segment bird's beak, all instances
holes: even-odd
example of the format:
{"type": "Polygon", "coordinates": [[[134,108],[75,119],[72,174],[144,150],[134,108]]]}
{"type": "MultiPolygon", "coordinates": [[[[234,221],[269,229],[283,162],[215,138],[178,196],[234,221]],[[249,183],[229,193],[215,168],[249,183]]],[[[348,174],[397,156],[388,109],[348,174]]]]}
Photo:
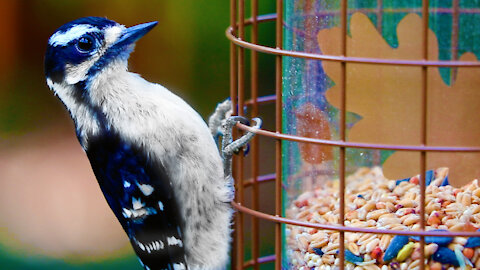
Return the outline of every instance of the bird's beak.
{"type": "Polygon", "coordinates": [[[135,43],[135,42],[146,34],[154,27],[159,23],[155,21],[153,22],[145,23],[137,25],[124,29],[121,34],[117,41],[115,42],[114,46],[117,47],[121,47],[135,43]]]}

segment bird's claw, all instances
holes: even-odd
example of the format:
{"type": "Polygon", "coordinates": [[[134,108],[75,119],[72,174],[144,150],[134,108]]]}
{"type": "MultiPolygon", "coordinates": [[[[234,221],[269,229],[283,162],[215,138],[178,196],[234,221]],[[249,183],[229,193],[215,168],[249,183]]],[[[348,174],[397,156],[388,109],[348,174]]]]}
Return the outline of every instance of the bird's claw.
{"type": "MultiPolygon", "coordinates": [[[[241,137],[234,141],[232,135],[232,128],[239,122],[243,124],[249,124],[249,120],[244,117],[240,116],[232,116],[227,118],[222,127],[223,138],[222,141],[222,152],[224,160],[224,167],[225,175],[231,175],[231,161],[233,154],[239,153],[241,149],[247,146],[247,149],[243,149],[248,151],[248,142],[253,138],[256,133],[253,131],[248,131],[241,137]]],[[[252,128],[256,130],[261,128],[262,122],[261,118],[253,118],[252,120],[256,123],[252,128]]]]}
{"type": "MultiPolygon", "coordinates": [[[[223,130],[223,134],[222,151],[224,158],[231,156],[236,153],[239,153],[241,149],[245,147],[248,143],[254,136],[256,132],[248,131],[241,137],[234,141],[233,142],[232,135],[232,129],[235,124],[239,122],[248,126],[249,122],[245,117],[237,116],[233,116],[228,118],[222,128],[223,130]]],[[[258,130],[261,126],[262,122],[260,118],[253,118],[255,125],[251,127],[258,130]]]]}

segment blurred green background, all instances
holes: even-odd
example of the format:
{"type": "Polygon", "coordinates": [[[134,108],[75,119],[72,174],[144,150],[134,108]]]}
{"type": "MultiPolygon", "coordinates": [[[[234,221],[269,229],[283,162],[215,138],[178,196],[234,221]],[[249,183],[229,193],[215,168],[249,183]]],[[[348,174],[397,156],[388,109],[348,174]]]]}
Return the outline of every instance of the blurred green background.
{"type": "MultiPolygon", "coordinates": [[[[52,94],[46,85],[43,70],[43,60],[48,38],[60,25],[82,16],[103,16],[129,26],[154,20],[159,22],[157,27],[137,43],[136,51],[130,57],[130,69],[151,81],[160,83],[187,100],[205,118],[211,113],[217,103],[229,96],[229,44],[224,34],[229,22],[229,1],[184,0],[142,1],[101,1],[85,0],[65,1],[43,0],[1,0],[0,5],[0,243],[0,269],[141,269],[121,228],[110,211],[98,187],[87,160],[76,139],[70,118],[60,102],[52,94]]],[[[273,65],[260,69],[261,94],[268,94],[268,89],[273,89],[273,65]]],[[[273,40],[273,25],[261,29],[261,41],[273,40]]],[[[274,11],[274,1],[260,1],[260,14],[274,11]]],[[[260,63],[273,63],[273,58],[262,57],[260,63]]],[[[271,247],[261,248],[270,253],[271,247]]]]}

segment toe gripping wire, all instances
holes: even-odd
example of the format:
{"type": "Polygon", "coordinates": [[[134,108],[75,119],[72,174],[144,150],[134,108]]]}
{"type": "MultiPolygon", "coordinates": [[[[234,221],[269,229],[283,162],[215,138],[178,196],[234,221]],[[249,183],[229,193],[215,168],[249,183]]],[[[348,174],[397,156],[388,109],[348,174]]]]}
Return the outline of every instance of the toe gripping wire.
{"type": "MultiPolygon", "coordinates": [[[[249,122],[246,118],[239,116],[231,116],[223,123],[222,128],[223,137],[222,140],[222,152],[224,167],[224,175],[228,178],[232,179],[232,158],[233,154],[238,153],[241,148],[247,145],[248,142],[255,136],[254,132],[249,131],[241,137],[234,141],[233,142],[232,131],[233,127],[239,122],[248,126],[249,122]]],[[[259,118],[254,118],[252,119],[255,123],[255,125],[251,127],[254,129],[260,129],[262,125],[262,120],[259,118]]]]}

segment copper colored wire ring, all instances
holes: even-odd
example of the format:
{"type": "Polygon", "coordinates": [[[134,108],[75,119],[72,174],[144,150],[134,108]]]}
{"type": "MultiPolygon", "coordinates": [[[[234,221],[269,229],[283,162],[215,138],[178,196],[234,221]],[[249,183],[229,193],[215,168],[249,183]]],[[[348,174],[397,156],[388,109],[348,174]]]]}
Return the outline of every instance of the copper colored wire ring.
{"type": "MultiPolygon", "coordinates": [[[[327,55],[301,52],[297,51],[284,50],[261,45],[250,43],[239,38],[233,34],[233,27],[227,27],[226,34],[227,38],[235,44],[241,47],[269,54],[317,60],[363,64],[377,64],[388,65],[411,66],[442,67],[480,67],[480,61],[443,61],[421,60],[388,59],[357,57],[342,56],[340,55],[327,55]]],[[[257,16],[257,22],[266,22],[275,20],[276,16],[275,14],[266,14],[268,15],[257,16]]],[[[244,21],[245,26],[253,23],[251,18],[244,21]]]]}
{"type": "Polygon", "coordinates": [[[480,232],[470,232],[436,231],[404,231],[385,229],[378,229],[333,225],[305,222],[300,221],[283,217],[271,215],[251,209],[235,202],[232,202],[233,207],[239,211],[262,219],[271,221],[276,223],[280,223],[287,224],[304,227],[307,227],[325,230],[349,232],[356,233],[360,232],[361,233],[389,234],[396,235],[419,236],[443,236],[450,237],[454,236],[469,237],[480,237],[480,232]]]}
{"type": "Polygon", "coordinates": [[[235,125],[241,130],[255,133],[259,135],[265,136],[277,139],[299,142],[306,143],[311,143],[332,146],[351,148],[371,149],[405,151],[415,151],[438,152],[480,152],[480,147],[452,147],[442,146],[400,145],[378,144],[355,142],[349,142],[303,137],[294,135],[278,133],[261,129],[257,129],[238,123],[235,125]]]}
{"type": "Polygon", "coordinates": [[[276,175],[274,174],[268,174],[264,175],[258,175],[256,179],[251,178],[244,181],[244,187],[248,187],[254,184],[255,181],[259,183],[266,182],[270,182],[275,180],[276,179],[276,175]]]}
{"type": "Polygon", "coordinates": [[[259,97],[255,99],[249,99],[245,101],[245,105],[249,105],[250,106],[253,104],[263,105],[264,104],[270,104],[275,103],[276,99],[276,96],[274,95],[269,95],[265,96],[259,97]]]}
{"type": "MultiPolygon", "coordinates": [[[[258,264],[263,264],[275,261],[276,257],[275,255],[266,255],[268,256],[260,257],[257,260],[258,264]]],[[[254,261],[252,260],[251,260],[244,262],[243,268],[244,267],[250,267],[254,265],[254,261]]]]}

